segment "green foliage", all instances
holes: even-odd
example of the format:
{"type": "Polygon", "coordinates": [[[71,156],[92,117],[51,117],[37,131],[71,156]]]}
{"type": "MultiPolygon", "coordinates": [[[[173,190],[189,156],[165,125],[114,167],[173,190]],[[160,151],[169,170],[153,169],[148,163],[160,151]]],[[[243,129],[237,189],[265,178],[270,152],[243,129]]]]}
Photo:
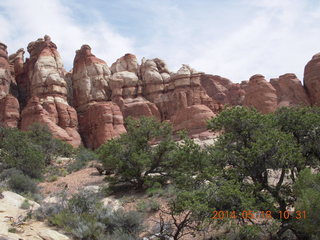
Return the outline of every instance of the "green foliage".
{"type": "Polygon", "coordinates": [[[250,177],[254,184],[258,193],[265,190],[271,194],[278,202],[282,211],[284,211],[290,197],[283,184],[284,178],[286,173],[291,170],[293,178],[297,166],[301,166],[304,160],[299,147],[292,135],[281,131],[272,124],[273,115],[266,116],[249,109],[237,107],[225,111],[215,119],[211,120],[209,125],[215,129],[218,127],[226,132],[220,137],[212,149],[212,160],[214,165],[222,167],[221,169],[226,176],[234,178],[243,183],[246,178],[250,177]],[[276,183],[276,185],[270,185],[271,175],[270,170],[280,171],[281,176],[276,183]],[[244,126],[243,129],[238,126],[244,126]]]}
{"type": "MultiPolygon", "coordinates": [[[[296,184],[303,192],[294,191],[293,186],[296,180],[297,174],[307,166],[319,167],[319,151],[320,111],[316,108],[283,108],[272,114],[263,115],[252,109],[240,107],[233,107],[225,110],[217,117],[209,121],[209,128],[213,130],[219,130],[223,133],[210,151],[212,165],[218,169],[222,177],[228,181],[233,180],[241,191],[246,194],[252,196],[252,209],[269,210],[273,212],[272,216],[279,219],[281,223],[278,233],[278,238],[292,230],[297,237],[306,237],[307,231],[315,233],[312,227],[304,228],[312,223],[304,223],[300,229],[292,219],[283,219],[277,214],[279,210],[284,211],[293,204],[307,208],[311,206],[317,208],[317,203],[311,203],[309,199],[317,199],[317,193],[315,189],[303,190],[308,188],[299,180],[296,184]]],[[[258,230],[249,227],[241,230],[248,236],[252,233],[252,239],[255,239],[255,234],[258,230]]],[[[229,192],[237,189],[230,185],[229,192]]],[[[300,178],[306,178],[305,172],[300,178]]],[[[229,208],[236,203],[231,203],[229,208]]],[[[309,209],[315,211],[317,209],[309,209]]],[[[228,202],[228,199],[223,201],[228,202]]]]}
{"type": "Polygon", "coordinates": [[[245,225],[241,227],[239,233],[239,238],[242,240],[252,240],[261,239],[261,227],[256,225],[245,225]]]}
{"type": "Polygon", "coordinates": [[[171,153],[170,161],[167,165],[168,171],[175,184],[179,185],[180,188],[189,188],[196,187],[204,182],[208,177],[212,175],[210,157],[208,149],[201,147],[197,144],[191,139],[184,135],[181,135],[182,140],[176,144],[176,148],[171,153]],[[194,178],[190,178],[191,175],[194,178]]]}
{"type": "Polygon", "coordinates": [[[169,154],[173,149],[175,145],[172,139],[172,131],[171,126],[166,123],[161,123],[151,118],[142,117],[141,119],[135,120],[131,118],[127,118],[126,121],[127,133],[122,135],[120,138],[111,140],[104,144],[96,151],[106,170],[115,172],[115,182],[130,182],[138,188],[146,187],[144,185],[146,180],[150,180],[150,174],[159,173],[164,173],[167,169],[165,168],[166,164],[169,160],[169,154]],[[152,146],[151,142],[157,139],[161,140],[156,146],[152,146]]]}
{"type": "Polygon", "coordinates": [[[159,210],[160,209],[160,205],[159,204],[156,200],[152,199],[147,199],[149,200],[140,200],[137,205],[137,211],[142,212],[155,212],[159,210]]]}
{"type": "Polygon", "coordinates": [[[10,227],[8,230],[8,232],[13,233],[18,233],[19,232],[17,228],[13,227],[10,227]]]}
{"type": "Polygon", "coordinates": [[[11,168],[15,168],[22,171],[26,175],[30,176],[32,178],[40,178],[46,165],[50,164],[51,160],[55,157],[60,156],[70,157],[74,151],[71,145],[54,138],[46,126],[38,124],[33,124],[26,133],[17,129],[11,128],[0,128],[0,170],[11,168]]]}
{"type": "Polygon", "coordinates": [[[302,153],[306,160],[304,166],[318,167],[320,163],[320,147],[319,143],[320,127],[320,107],[291,107],[289,108],[281,108],[276,111],[275,116],[276,121],[281,130],[285,132],[293,135],[296,140],[302,148],[302,153]]]}
{"type": "Polygon", "coordinates": [[[44,220],[43,216],[48,220],[50,224],[61,227],[67,232],[73,235],[77,239],[84,240],[119,239],[116,237],[126,237],[122,239],[136,239],[138,235],[143,229],[141,215],[135,212],[131,212],[117,211],[113,212],[109,209],[104,208],[97,195],[91,192],[83,191],[73,196],[69,201],[63,194],[58,203],[45,205],[40,208],[36,214],[41,220],[44,220]]]}
{"type": "Polygon", "coordinates": [[[34,180],[27,176],[22,173],[18,173],[14,175],[13,175],[9,178],[8,183],[9,187],[14,191],[21,194],[22,193],[26,194],[29,193],[33,194],[38,192],[37,184],[34,180]]]}
{"type": "Polygon", "coordinates": [[[34,123],[34,124],[30,126],[27,133],[30,140],[32,142],[38,146],[39,146],[43,154],[45,154],[45,162],[46,164],[50,164],[50,163],[54,157],[58,156],[71,157],[73,153],[73,147],[69,144],[53,137],[53,136],[49,129],[46,125],[42,125],[38,123],[34,123]]]}
{"type": "Polygon", "coordinates": [[[27,133],[20,131],[16,129],[6,129],[2,128],[0,131],[0,148],[3,153],[3,160],[5,168],[15,168],[21,170],[25,174],[33,178],[39,178],[41,175],[45,165],[44,162],[44,155],[39,146],[33,143],[29,138],[27,133]]]}
{"type": "Polygon", "coordinates": [[[31,205],[30,204],[28,200],[26,198],[23,203],[22,203],[20,207],[21,209],[25,209],[25,210],[30,208],[31,205]]]}
{"type": "Polygon", "coordinates": [[[68,166],[68,171],[70,172],[77,171],[85,167],[89,161],[95,160],[98,158],[96,154],[92,151],[83,147],[79,147],[76,151],[75,161],[68,166]]]}
{"type": "Polygon", "coordinates": [[[294,227],[307,234],[314,239],[320,239],[320,231],[319,227],[320,223],[320,201],[319,203],[320,195],[320,173],[315,174],[311,173],[311,169],[306,169],[301,171],[299,175],[298,179],[294,186],[297,199],[295,203],[295,210],[301,212],[305,211],[306,215],[305,219],[303,214],[301,219],[294,222],[294,227]]]}

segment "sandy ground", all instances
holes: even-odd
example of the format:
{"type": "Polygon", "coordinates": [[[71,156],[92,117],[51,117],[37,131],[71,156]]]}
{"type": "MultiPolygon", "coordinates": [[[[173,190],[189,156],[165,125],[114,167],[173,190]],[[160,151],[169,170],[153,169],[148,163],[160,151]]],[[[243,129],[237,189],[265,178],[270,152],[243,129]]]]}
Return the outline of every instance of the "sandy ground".
{"type": "Polygon", "coordinates": [[[80,170],[81,171],[74,172],[64,177],[59,177],[56,181],[52,182],[44,182],[39,184],[40,190],[43,195],[46,196],[50,195],[50,194],[59,192],[63,190],[66,190],[67,194],[73,194],[77,192],[79,188],[80,189],[86,186],[99,185],[103,184],[104,183],[103,178],[104,180],[105,175],[100,175],[96,169],[97,168],[87,168],[80,170]]]}

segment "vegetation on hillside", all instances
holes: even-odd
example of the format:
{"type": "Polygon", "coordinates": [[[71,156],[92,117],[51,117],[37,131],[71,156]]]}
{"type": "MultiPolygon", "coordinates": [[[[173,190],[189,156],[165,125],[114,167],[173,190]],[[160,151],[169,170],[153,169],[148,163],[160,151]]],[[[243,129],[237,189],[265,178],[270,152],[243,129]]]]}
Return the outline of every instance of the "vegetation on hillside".
{"type": "Polygon", "coordinates": [[[141,212],[150,213],[160,212],[154,232],[159,239],[184,239],[186,235],[206,239],[320,239],[320,206],[319,202],[320,194],[320,109],[313,107],[298,107],[282,108],[273,113],[263,115],[253,109],[241,107],[231,107],[224,110],[216,117],[208,121],[208,129],[220,132],[213,146],[199,146],[184,133],[174,136],[170,124],[145,117],[138,119],[126,118],[127,133],[107,142],[94,152],[82,147],[75,151],[70,145],[54,138],[46,127],[39,125],[32,126],[29,131],[23,132],[16,129],[0,128],[0,182],[16,192],[26,194],[37,194],[37,181],[43,179],[44,172],[54,168],[50,164],[58,156],[74,157],[75,161],[65,168],[70,172],[84,167],[88,161],[98,158],[107,174],[107,178],[110,188],[104,191],[108,194],[118,187],[126,187],[137,193],[146,193],[151,199],[140,200],[137,205],[138,212],[113,211],[102,206],[99,196],[92,193],[82,192],[68,199],[62,198],[55,204],[42,206],[37,215],[48,220],[50,224],[60,227],[78,239],[139,239],[144,228],[141,212]],[[165,199],[166,204],[159,203],[157,197],[165,199]]]}
{"type": "MultiPolygon", "coordinates": [[[[235,107],[226,109],[208,122],[209,129],[222,132],[213,146],[201,147],[185,136],[178,142],[174,143],[171,137],[172,133],[166,124],[145,118],[138,120],[128,119],[128,133],[103,145],[97,152],[104,166],[111,172],[115,173],[112,183],[128,182],[141,189],[152,188],[151,182],[158,182],[163,186],[168,182],[176,187],[175,195],[169,199],[169,209],[162,210],[163,214],[171,216],[173,229],[170,233],[163,231],[163,237],[169,236],[179,240],[186,234],[207,231],[220,227],[230,230],[218,239],[263,239],[267,237],[271,239],[316,239],[320,237],[320,232],[313,223],[319,222],[320,209],[317,203],[319,192],[318,175],[307,170],[318,171],[320,156],[320,113],[318,108],[304,107],[281,108],[274,113],[263,115],[253,109],[241,107],[235,107]],[[150,145],[157,139],[159,143],[154,146],[150,145]]],[[[162,218],[159,223],[166,224],[162,218]]]]}
{"type": "Polygon", "coordinates": [[[35,124],[30,127],[29,131],[21,131],[15,128],[0,128],[0,179],[3,183],[0,185],[5,185],[15,192],[26,194],[35,194],[37,191],[37,183],[43,176],[46,167],[50,165],[51,161],[58,156],[63,156],[68,157],[75,153],[71,145],[54,138],[46,126],[35,124]]]}

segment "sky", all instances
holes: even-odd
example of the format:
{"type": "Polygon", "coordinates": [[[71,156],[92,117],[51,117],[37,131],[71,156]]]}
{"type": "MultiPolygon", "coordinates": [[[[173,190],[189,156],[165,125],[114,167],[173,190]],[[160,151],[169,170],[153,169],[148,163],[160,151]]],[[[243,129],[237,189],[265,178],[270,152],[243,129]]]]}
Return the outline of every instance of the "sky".
{"type": "MultiPolygon", "coordinates": [[[[26,49],[28,43],[48,34],[57,46],[67,71],[71,69],[76,50],[84,44],[90,44],[93,54],[106,61],[109,66],[118,58],[127,53],[134,53],[140,62],[142,57],[151,58],[161,58],[168,64],[169,70],[176,71],[184,64],[188,64],[196,70],[228,78],[234,82],[240,82],[257,73],[263,74],[267,79],[274,78],[285,73],[295,73],[302,81],[304,67],[314,54],[320,52],[320,0],[315,0],[0,0],[0,41],[6,44],[10,55],[22,47],[26,49]]],[[[25,58],[30,54],[26,53],[25,58]]]]}

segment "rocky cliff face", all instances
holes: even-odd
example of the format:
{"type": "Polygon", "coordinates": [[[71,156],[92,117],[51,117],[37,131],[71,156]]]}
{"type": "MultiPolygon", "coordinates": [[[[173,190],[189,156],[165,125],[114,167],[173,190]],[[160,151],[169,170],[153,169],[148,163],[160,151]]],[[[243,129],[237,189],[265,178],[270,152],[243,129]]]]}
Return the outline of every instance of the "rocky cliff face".
{"type": "Polygon", "coordinates": [[[19,104],[17,98],[12,95],[11,87],[16,84],[15,80],[12,74],[12,70],[9,63],[7,48],[6,44],[0,43],[0,126],[9,127],[17,127],[19,118],[19,104]]]}
{"type": "Polygon", "coordinates": [[[320,106],[320,53],[314,55],[310,61],[309,61],[305,67],[304,72],[304,83],[305,89],[306,89],[310,99],[311,104],[314,105],[320,106]]]}
{"type": "Polygon", "coordinates": [[[75,146],[79,146],[82,141],[86,147],[97,148],[106,141],[120,135],[125,132],[124,119],[130,117],[150,116],[162,121],[170,121],[176,131],[186,129],[191,135],[206,136],[206,119],[216,116],[225,104],[231,106],[238,105],[251,106],[263,113],[270,113],[283,106],[304,105],[320,105],[320,54],[315,55],[305,68],[304,81],[304,87],[294,74],[285,74],[268,82],[263,76],[258,74],[241,83],[233,83],[228,79],[215,75],[211,75],[199,72],[187,65],[183,65],[176,73],[170,72],[165,62],[160,59],[142,59],[140,65],[135,55],[131,54],[125,54],[109,67],[106,62],[92,54],[90,45],[83,45],[76,53],[73,65],[73,70],[69,73],[64,70],[61,59],[56,47],[48,35],[29,44],[27,50],[31,56],[24,61],[24,50],[20,49],[9,57],[5,45],[0,43],[0,124],[9,127],[19,127],[25,131],[34,121],[46,124],[55,136],[75,146]]]}

